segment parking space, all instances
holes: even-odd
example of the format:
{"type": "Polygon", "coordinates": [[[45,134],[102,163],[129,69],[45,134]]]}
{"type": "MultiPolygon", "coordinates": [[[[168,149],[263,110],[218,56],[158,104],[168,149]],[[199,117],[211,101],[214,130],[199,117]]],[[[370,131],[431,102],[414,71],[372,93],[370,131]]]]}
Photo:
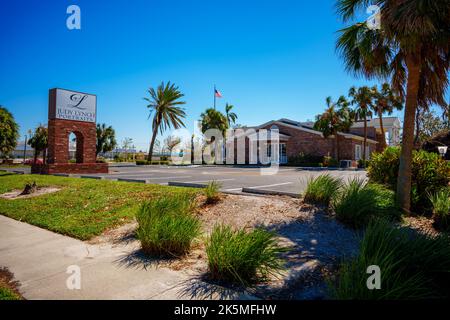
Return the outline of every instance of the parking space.
{"type": "MultiPolygon", "coordinates": [[[[243,188],[247,188],[268,191],[292,193],[297,194],[301,192],[305,189],[308,179],[315,176],[326,173],[340,177],[345,181],[355,177],[366,178],[366,171],[323,170],[305,170],[300,168],[284,167],[280,167],[277,173],[272,175],[261,175],[261,168],[224,166],[185,166],[181,167],[171,166],[146,166],[123,165],[119,166],[111,166],[109,174],[102,174],[82,175],[86,177],[142,182],[166,185],[174,182],[179,183],[204,185],[211,181],[215,181],[220,182],[222,191],[231,192],[241,192],[243,188]]],[[[13,170],[28,171],[25,169],[15,169],[13,170]]]]}

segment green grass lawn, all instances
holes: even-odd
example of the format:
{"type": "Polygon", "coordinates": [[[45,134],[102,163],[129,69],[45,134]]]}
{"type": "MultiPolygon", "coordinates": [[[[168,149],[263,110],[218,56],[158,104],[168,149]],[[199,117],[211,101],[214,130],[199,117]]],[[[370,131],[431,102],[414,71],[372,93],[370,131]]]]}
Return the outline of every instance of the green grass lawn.
{"type": "Polygon", "coordinates": [[[84,240],[100,234],[107,229],[125,223],[133,218],[142,201],[170,193],[191,192],[200,192],[193,189],[134,183],[49,176],[43,175],[18,175],[0,172],[0,194],[17,189],[23,189],[26,183],[35,181],[39,187],[51,186],[60,187],[61,191],[32,198],[11,200],[5,199],[0,199],[0,214],[63,234],[84,240]]]}

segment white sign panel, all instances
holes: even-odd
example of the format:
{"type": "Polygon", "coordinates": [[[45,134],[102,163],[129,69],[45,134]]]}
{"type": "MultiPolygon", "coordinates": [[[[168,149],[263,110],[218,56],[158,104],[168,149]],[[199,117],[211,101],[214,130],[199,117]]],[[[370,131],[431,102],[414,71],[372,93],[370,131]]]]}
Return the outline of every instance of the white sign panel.
{"type": "Polygon", "coordinates": [[[96,96],[94,95],[61,89],[56,89],[56,105],[54,117],[57,119],[73,120],[77,121],[90,122],[96,122],[96,96]]]}

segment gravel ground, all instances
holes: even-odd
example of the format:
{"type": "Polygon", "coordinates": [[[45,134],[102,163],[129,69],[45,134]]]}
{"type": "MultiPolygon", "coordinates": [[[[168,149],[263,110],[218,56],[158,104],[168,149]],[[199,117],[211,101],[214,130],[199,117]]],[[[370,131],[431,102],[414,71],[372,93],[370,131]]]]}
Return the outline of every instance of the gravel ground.
{"type": "MultiPolygon", "coordinates": [[[[326,297],[326,287],[324,283],[324,274],[333,271],[344,256],[350,256],[357,253],[358,239],[356,234],[328,216],[325,211],[302,203],[301,200],[285,197],[279,197],[228,195],[223,195],[221,200],[215,205],[202,206],[197,214],[202,222],[205,234],[208,234],[217,223],[225,223],[236,227],[253,228],[259,226],[276,231],[280,236],[280,243],[290,247],[285,256],[287,263],[286,270],[281,277],[273,279],[267,283],[261,284],[249,290],[255,296],[267,299],[322,299],[326,297]]],[[[207,265],[205,249],[201,238],[195,245],[190,254],[181,259],[157,262],[158,266],[163,266],[182,271],[196,278],[200,277],[204,283],[207,270],[207,265]]],[[[117,245],[132,242],[139,250],[139,244],[134,237],[133,233],[136,227],[136,223],[132,223],[110,231],[88,242],[93,243],[107,243],[117,245]]],[[[146,261],[152,265],[156,261],[146,261]]],[[[195,288],[191,295],[195,297],[195,288]]]]}

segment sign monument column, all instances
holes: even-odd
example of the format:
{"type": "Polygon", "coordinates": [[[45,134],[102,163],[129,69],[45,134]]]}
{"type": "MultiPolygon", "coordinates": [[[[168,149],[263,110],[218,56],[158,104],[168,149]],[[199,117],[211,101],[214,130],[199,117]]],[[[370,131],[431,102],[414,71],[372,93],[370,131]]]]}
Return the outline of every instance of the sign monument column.
{"type": "Polygon", "coordinates": [[[97,97],[95,95],[62,89],[57,88],[49,90],[48,144],[47,163],[43,165],[33,165],[32,169],[32,173],[43,173],[47,174],[60,173],[108,173],[108,164],[104,163],[96,163],[96,101],[97,97]],[[76,163],[69,163],[69,136],[72,132],[76,137],[76,163]]]}

